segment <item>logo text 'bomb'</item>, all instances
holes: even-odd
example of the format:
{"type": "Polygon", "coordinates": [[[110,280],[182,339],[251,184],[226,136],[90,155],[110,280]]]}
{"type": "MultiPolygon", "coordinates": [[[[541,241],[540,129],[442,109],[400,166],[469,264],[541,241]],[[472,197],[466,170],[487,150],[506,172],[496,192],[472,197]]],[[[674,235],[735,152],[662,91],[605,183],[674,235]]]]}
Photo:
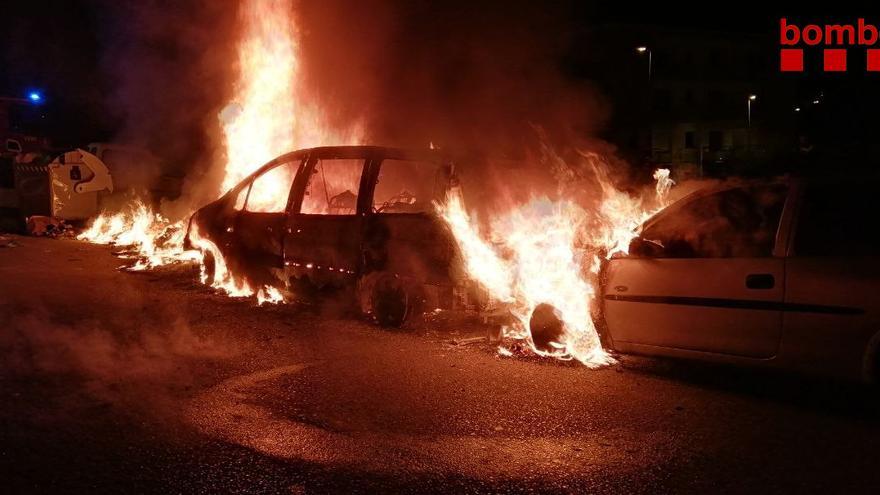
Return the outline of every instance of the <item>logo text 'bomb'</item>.
{"type": "Polygon", "coordinates": [[[804,49],[799,46],[816,47],[822,45],[823,70],[827,72],[843,72],[847,70],[847,59],[850,48],[863,50],[866,58],[866,71],[880,72],[880,49],[871,47],[877,45],[880,34],[877,26],[867,22],[862,18],[858,18],[855,24],[809,24],[802,27],[789,22],[785,17],[780,22],[780,46],[797,48],[780,48],[780,69],[784,72],[804,72],[804,49]]]}

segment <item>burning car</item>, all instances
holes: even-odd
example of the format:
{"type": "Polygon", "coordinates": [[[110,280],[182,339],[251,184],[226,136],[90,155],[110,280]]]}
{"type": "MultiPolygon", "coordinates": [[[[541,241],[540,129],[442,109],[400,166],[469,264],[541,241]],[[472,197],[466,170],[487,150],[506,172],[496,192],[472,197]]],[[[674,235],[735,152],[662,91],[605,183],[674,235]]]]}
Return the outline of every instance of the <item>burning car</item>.
{"type": "Polygon", "coordinates": [[[880,370],[877,348],[880,343],[880,306],[876,295],[880,285],[880,246],[876,226],[865,224],[865,212],[873,211],[870,201],[879,183],[875,180],[852,182],[788,180],[732,185],[697,192],[668,207],[643,224],[640,235],[631,242],[628,254],[619,254],[605,264],[602,271],[600,333],[607,348],[622,352],[774,366],[836,376],[872,380],[880,370]]]}
{"type": "Polygon", "coordinates": [[[306,149],[284,154],[265,164],[217,200],[197,211],[191,218],[185,241],[187,248],[202,249],[204,276],[210,283],[222,268],[243,277],[250,286],[275,286],[280,282],[295,292],[305,286],[321,288],[331,287],[356,293],[363,309],[383,325],[400,326],[417,307],[451,307],[456,287],[464,281],[456,268],[454,243],[441,220],[434,213],[434,201],[441,201],[457,182],[453,161],[435,150],[407,150],[368,146],[340,146],[306,149]]]}

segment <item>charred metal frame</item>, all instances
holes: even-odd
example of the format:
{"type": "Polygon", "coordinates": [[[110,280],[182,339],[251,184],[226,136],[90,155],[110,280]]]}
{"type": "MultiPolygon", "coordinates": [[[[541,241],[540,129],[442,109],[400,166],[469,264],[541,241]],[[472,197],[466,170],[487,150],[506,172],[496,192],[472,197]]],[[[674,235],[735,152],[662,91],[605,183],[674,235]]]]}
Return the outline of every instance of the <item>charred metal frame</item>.
{"type": "Polygon", "coordinates": [[[357,287],[363,291],[378,285],[389,285],[383,279],[394,279],[392,285],[407,292],[406,297],[423,300],[433,307],[451,307],[453,287],[463,281],[455,267],[458,262],[453,238],[443,222],[434,213],[378,213],[373,211],[372,202],[382,162],[390,159],[425,162],[437,165],[444,191],[436,191],[437,183],[432,186],[436,201],[455,183],[455,166],[452,159],[434,150],[408,150],[370,146],[314,147],[285,154],[265,164],[217,200],[196,212],[190,220],[198,225],[200,233],[218,246],[233,272],[258,285],[269,284],[279,279],[290,285],[305,281],[317,287],[357,287]],[[357,202],[355,215],[300,214],[306,188],[317,163],[324,159],[363,159],[357,202]],[[284,212],[270,213],[236,211],[234,207],[239,194],[259,176],[273,168],[299,160],[284,212]]]}

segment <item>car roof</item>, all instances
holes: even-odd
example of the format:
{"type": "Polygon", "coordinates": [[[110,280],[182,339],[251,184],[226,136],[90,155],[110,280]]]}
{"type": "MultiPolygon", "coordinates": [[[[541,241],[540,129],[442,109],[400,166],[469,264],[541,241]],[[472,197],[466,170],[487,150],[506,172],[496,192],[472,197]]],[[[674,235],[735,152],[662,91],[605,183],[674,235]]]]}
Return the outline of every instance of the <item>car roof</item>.
{"type": "Polygon", "coordinates": [[[348,145],[346,146],[326,146],[301,149],[282,154],[262,165],[225,193],[230,194],[239,189],[241,185],[270,168],[281,163],[304,158],[308,156],[324,159],[354,159],[358,158],[367,159],[385,159],[408,160],[438,163],[449,162],[452,158],[438,150],[428,149],[408,149],[378,146],[358,145],[348,145]]]}
{"type": "Polygon", "coordinates": [[[723,191],[736,188],[781,185],[790,185],[799,180],[788,176],[782,176],[771,178],[729,178],[724,180],[719,183],[700,188],[676,200],[673,204],[681,202],[685,200],[712,194],[723,191]]]}
{"type": "Polygon", "coordinates": [[[642,228],[646,228],[657,221],[661,217],[696,199],[724,191],[738,188],[780,185],[791,185],[800,180],[787,176],[782,176],[773,178],[742,178],[726,179],[720,183],[700,188],[690,193],[685,195],[669,204],[655,213],[641,224],[642,228]]]}
{"type": "Polygon", "coordinates": [[[271,163],[309,156],[322,159],[369,158],[375,158],[406,160],[414,160],[434,162],[445,162],[451,158],[438,150],[428,149],[409,149],[379,146],[357,145],[348,145],[346,146],[327,146],[308,148],[289,152],[276,157],[271,163]]]}

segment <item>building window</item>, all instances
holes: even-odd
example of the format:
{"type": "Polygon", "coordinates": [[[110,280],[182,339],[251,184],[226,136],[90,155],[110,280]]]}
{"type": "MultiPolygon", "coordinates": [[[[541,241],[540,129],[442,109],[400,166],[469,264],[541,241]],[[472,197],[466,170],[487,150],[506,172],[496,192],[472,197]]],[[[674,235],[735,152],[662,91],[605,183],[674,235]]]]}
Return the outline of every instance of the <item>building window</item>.
{"type": "Polygon", "coordinates": [[[696,148],[695,137],[695,131],[686,131],[684,135],[684,147],[687,149],[691,149],[696,148]]]}

